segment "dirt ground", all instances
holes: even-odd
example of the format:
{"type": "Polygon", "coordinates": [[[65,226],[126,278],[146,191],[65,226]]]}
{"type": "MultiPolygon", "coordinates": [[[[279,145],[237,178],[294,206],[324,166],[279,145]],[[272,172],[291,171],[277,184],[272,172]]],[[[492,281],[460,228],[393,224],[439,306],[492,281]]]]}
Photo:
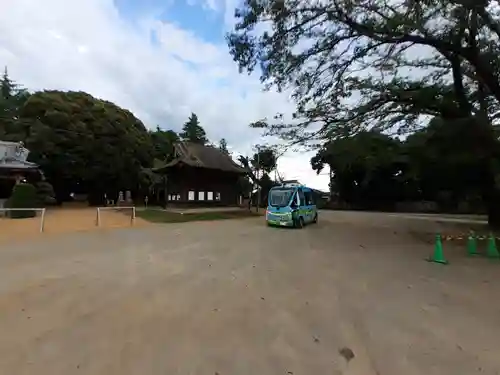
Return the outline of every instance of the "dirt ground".
{"type": "MultiPolygon", "coordinates": [[[[55,208],[46,210],[44,229],[44,234],[58,234],[79,231],[83,231],[131,226],[131,213],[130,209],[125,209],[121,212],[112,210],[101,210],[101,221],[99,227],[96,226],[96,208],[55,208]]],[[[16,219],[0,218],[0,243],[9,241],[24,240],[28,237],[39,236],[40,234],[41,215],[39,212],[36,218],[16,219]]],[[[134,226],[143,226],[149,224],[140,218],[136,218],[134,222],[134,226]]]]}
{"type": "Polygon", "coordinates": [[[431,231],[433,222],[387,215],[345,212],[321,213],[319,224],[296,230],[267,228],[261,218],[251,219],[162,225],[37,237],[0,249],[0,374],[65,375],[69,374],[118,375],[136,374],[265,375],[287,374],[408,375],[449,375],[494,374],[500,373],[500,287],[498,281],[500,262],[467,258],[464,249],[445,244],[445,252],[452,262],[446,267],[423,261],[433,247],[413,234],[416,230],[431,231]],[[351,351],[355,355],[348,363],[345,358],[351,351]]]}

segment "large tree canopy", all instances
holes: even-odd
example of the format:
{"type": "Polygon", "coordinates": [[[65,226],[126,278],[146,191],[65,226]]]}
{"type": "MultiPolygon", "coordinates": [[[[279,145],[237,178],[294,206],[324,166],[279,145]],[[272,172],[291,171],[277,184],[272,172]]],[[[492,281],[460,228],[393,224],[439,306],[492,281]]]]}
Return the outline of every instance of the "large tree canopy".
{"type": "Polygon", "coordinates": [[[361,208],[393,208],[396,203],[406,201],[433,201],[438,203],[441,209],[456,210],[460,204],[472,201],[477,203],[488,175],[484,170],[485,164],[484,159],[490,157],[482,146],[488,142],[489,134],[483,134],[483,138],[479,137],[475,128],[466,123],[453,124],[436,118],[424,129],[418,131],[404,140],[393,138],[374,130],[361,132],[355,135],[336,139],[326,143],[310,161],[314,170],[321,171],[326,163],[330,166],[333,177],[331,182],[332,191],[337,195],[339,200],[361,208]],[[469,133],[470,142],[461,142],[461,135],[469,133]]]}
{"type": "Polygon", "coordinates": [[[140,182],[140,172],[142,167],[151,165],[153,156],[151,140],[143,123],[128,111],[120,108],[112,103],[94,98],[88,94],[77,92],[43,91],[32,94],[20,110],[19,115],[22,126],[9,133],[9,139],[24,141],[31,152],[30,159],[39,164],[47,177],[53,185],[58,198],[63,199],[71,192],[87,191],[91,192],[90,200],[95,202],[101,199],[106,192],[116,192],[120,190],[134,190],[140,182]]]}
{"type": "Polygon", "coordinates": [[[269,173],[274,170],[277,166],[277,158],[275,150],[269,147],[263,146],[257,146],[257,152],[253,156],[251,162],[254,170],[260,170],[266,173],[269,173]]]}
{"type": "Polygon", "coordinates": [[[367,127],[405,131],[413,130],[421,124],[421,115],[441,116],[447,118],[467,117],[471,114],[488,113],[491,119],[498,115],[498,101],[500,97],[499,45],[500,25],[494,1],[437,0],[427,1],[401,0],[393,2],[382,0],[336,0],[320,1],[298,0],[247,0],[236,13],[239,21],[228,39],[232,54],[242,70],[252,71],[257,65],[260,69],[262,81],[268,85],[291,89],[297,102],[296,121],[292,123],[276,123],[271,127],[264,122],[257,122],[258,126],[267,126],[271,133],[277,133],[289,140],[307,140],[316,136],[323,137],[354,132],[367,127]]]}
{"type": "Polygon", "coordinates": [[[410,0],[398,0],[390,2],[383,0],[288,0],[246,0],[236,13],[239,21],[228,38],[230,49],[241,70],[251,72],[258,66],[262,81],[268,86],[291,90],[298,107],[291,122],[278,114],[275,121],[260,120],[253,127],[266,128],[267,134],[278,135],[292,143],[328,142],[339,137],[344,138],[368,129],[375,129],[387,132],[411,133],[425,126],[430,118],[438,117],[451,124],[457,125],[453,130],[463,144],[472,138],[483,139],[482,156],[475,158],[485,176],[481,180],[481,195],[488,204],[490,223],[500,225],[500,193],[494,177],[498,172],[495,166],[498,155],[498,140],[492,129],[499,115],[500,91],[500,19],[495,1],[441,0],[422,1],[410,0]]]}

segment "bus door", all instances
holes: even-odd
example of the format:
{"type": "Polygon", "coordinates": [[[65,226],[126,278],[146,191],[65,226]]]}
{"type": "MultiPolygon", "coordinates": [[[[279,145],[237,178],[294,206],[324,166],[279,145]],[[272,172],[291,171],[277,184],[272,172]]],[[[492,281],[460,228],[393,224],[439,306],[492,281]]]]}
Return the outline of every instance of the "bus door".
{"type": "Polygon", "coordinates": [[[303,189],[299,187],[297,194],[298,194],[299,206],[299,212],[300,214],[303,218],[305,223],[312,221],[312,217],[310,217],[308,208],[303,189]]]}
{"type": "Polygon", "coordinates": [[[304,192],[305,199],[305,203],[308,213],[309,222],[313,222],[317,214],[317,208],[315,203],[313,194],[312,190],[308,189],[305,189],[304,192]]]}
{"type": "Polygon", "coordinates": [[[306,218],[303,219],[308,223],[311,223],[316,215],[316,206],[313,199],[312,192],[310,189],[304,189],[303,196],[304,194],[304,209],[306,212],[306,218]]]}

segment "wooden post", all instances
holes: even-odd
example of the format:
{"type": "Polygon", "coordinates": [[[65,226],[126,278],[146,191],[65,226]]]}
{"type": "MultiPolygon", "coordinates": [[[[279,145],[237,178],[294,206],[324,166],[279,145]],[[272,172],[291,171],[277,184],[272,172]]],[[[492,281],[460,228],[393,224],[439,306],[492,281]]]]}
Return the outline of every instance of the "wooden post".
{"type": "Polygon", "coordinates": [[[40,229],[40,233],[43,233],[44,232],[45,218],[46,209],[44,207],[42,210],[41,218],[40,229]]]}
{"type": "Polygon", "coordinates": [[[164,184],[164,202],[165,200],[164,208],[167,208],[168,200],[167,182],[167,175],[165,174],[163,178],[164,184]]]}
{"type": "Polygon", "coordinates": [[[100,222],[100,213],[99,206],[96,210],[96,226],[98,226],[99,228],[100,222]]]}
{"type": "Polygon", "coordinates": [[[132,207],[131,220],[131,225],[134,225],[135,220],[136,216],[136,210],[135,206],[132,207]]]}

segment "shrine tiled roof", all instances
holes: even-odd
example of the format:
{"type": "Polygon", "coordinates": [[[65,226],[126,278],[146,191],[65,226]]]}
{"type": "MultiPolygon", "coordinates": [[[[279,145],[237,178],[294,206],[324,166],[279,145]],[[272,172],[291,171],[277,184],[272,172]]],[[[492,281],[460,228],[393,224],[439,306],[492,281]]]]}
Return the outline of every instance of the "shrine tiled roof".
{"type": "Polygon", "coordinates": [[[162,167],[155,169],[158,171],[172,167],[181,163],[194,167],[204,168],[244,174],[246,170],[234,162],[230,155],[228,155],[215,147],[189,142],[180,142],[175,145],[176,158],[162,167]]]}

